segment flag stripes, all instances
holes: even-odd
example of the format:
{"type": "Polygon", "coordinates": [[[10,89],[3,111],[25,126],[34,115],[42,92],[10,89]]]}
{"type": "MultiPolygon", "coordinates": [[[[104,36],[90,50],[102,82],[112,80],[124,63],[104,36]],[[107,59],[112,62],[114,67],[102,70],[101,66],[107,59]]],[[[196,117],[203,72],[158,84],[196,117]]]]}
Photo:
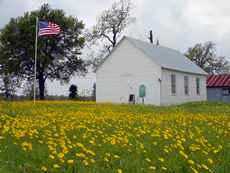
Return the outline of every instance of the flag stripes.
{"type": "Polygon", "coordinates": [[[61,29],[59,25],[51,22],[45,21],[39,21],[39,29],[38,36],[54,35],[58,35],[61,31],[61,29]]]}

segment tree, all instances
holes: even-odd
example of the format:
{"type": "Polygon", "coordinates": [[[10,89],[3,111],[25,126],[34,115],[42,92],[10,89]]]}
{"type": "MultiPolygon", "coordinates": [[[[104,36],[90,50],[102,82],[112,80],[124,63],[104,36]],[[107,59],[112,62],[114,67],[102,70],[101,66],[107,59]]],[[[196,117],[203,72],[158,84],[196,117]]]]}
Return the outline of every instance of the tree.
{"type": "Polygon", "coordinates": [[[100,60],[105,54],[107,54],[111,53],[112,48],[114,48],[117,44],[118,40],[121,36],[127,26],[131,21],[130,14],[132,5],[130,0],[120,0],[118,1],[113,3],[111,8],[104,11],[102,13],[97,20],[97,22],[95,26],[93,26],[92,31],[87,33],[87,35],[88,41],[94,44],[98,44],[96,43],[102,44],[103,48],[100,51],[99,55],[94,61],[95,65],[99,64],[98,57],[99,57],[100,60]]]}
{"type": "Polygon", "coordinates": [[[92,96],[93,100],[96,100],[96,83],[93,84],[92,96]]]}
{"type": "Polygon", "coordinates": [[[185,54],[188,58],[194,62],[199,66],[205,71],[210,74],[222,73],[227,70],[226,69],[228,64],[228,61],[224,58],[226,57],[218,57],[216,53],[216,51],[215,44],[212,42],[207,42],[203,44],[197,44],[193,47],[188,49],[188,50],[185,54]]]}
{"type": "MultiPolygon", "coordinates": [[[[23,88],[24,88],[23,91],[23,95],[27,97],[29,99],[33,99],[34,95],[34,81],[27,81],[28,82],[24,83],[23,88]]],[[[36,84],[35,93],[36,97],[40,96],[39,95],[39,89],[38,84],[36,84]]],[[[47,95],[47,90],[45,89],[44,93],[46,93],[43,95],[47,95]]]]}
{"type": "Polygon", "coordinates": [[[76,99],[76,98],[78,95],[78,87],[75,85],[71,85],[69,89],[70,95],[69,93],[69,98],[72,99],[76,99]]]}
{"type": "MultiPolygon", "coordinates": [[[[0,91],[2,91],[3,92],[6,99],[12,99],[16,92],[17,87],[21,86],[20,85],[20,77],[17,77],[13,72],[10,67],[11,64],[0,63],[0,91]]],[[[1,43],[0,45],[0,61],[3,62],[3,57],[1,51],[1,43]]]]}
{"type": "Polygon", "coordinates": [[[2,57],[0,61],[0,64],[10,64],[9,67],[12,72],[18,76],[22,76],[24,79],[31,80],[34,76],[34,54],[36,16],[41,20],[52,21],[60,25],[62,32],[57,36],[53,36],[39,37],[38,46],[37,73],[36,79],[38,80],[39,88],[39,95],[40,99],[44,99],[45,83],[47,79],[67,82],[73,74],[84,75],[87,71],[85,62],[79,57],[81,54],[81,50],[84,46],[85,39],[82,34],[84,24],[76,18],[70,16],[66,16],[62,10],[55,9],[51,9],[48,4],[44,4],[39,10],[25,13],[24,16],[13,19],[9,22],[1,32],[0,39],[2,57]]]}
{"type": "Polygon", "coordinates": [[[18,77],[17,79],[15,76],[8,74],[4,74],[6,75],[1,75],[0,86],[0,90],[3,92],[6,99],[12,99],[16,92],[16,89],[19,85],[18,77]]]}

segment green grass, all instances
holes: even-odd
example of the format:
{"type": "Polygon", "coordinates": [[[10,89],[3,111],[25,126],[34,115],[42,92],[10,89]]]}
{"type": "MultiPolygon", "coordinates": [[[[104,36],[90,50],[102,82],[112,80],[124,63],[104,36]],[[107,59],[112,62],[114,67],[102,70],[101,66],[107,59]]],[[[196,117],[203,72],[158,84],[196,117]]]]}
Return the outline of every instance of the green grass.
{"type": "Polygon", "coordinates": [[[96,104],[92,102],[47,101],[43,102],[37,102],[35,106],[32,102],[0,102],[0,173],[34,173],[45,172],[54,173],[58,172],[69,173],[115,173],[120,171],[130,173],[170,172],[168,173],[207,172],[229,173],[230,169],[230,105],[222,103],[212,103],[204,102],[192,103],[176,106],[162,107],[138,105],[126,105],[96,104]],[[73,164],[66,163],[69,160],[74,160],[73,164]],[[48,171],[42,171],[41,167],[46,167],[48,171]],[[84,154],[84,157],[79,157],[75,154],[84,154]],[[53,168],[56,163],[60,168],[53,168]],[[65,155],[59,158],[59,154],[65,155]],[[54,156],[54,160],[49,156],[54,156]],[[188,160],[193,160],[193,164],[188,160]]]}

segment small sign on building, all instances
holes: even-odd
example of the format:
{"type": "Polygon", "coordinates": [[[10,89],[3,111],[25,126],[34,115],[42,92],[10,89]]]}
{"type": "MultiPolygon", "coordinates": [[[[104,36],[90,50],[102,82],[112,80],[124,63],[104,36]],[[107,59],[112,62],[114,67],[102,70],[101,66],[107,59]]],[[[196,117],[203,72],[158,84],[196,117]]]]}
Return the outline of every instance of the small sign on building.
{"type": "Polygon", "coordinates": [[[142,98],[142,102],[144,105],[144,99],[146,96],[146,86],[144,85],[140,85],[139,90],[139,97],[142,98]]]}

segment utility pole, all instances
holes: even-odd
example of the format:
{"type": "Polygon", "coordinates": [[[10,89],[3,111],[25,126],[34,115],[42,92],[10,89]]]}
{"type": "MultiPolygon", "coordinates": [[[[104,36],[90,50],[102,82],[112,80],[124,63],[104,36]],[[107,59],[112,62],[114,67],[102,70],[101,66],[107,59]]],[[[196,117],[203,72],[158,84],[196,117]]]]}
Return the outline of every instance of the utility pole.
{"type": "Polygon", "coordinates": [[[35,45],[35,55],[34,70],[34,105],[36,101],[36,79],[37,65],[37,51],[38,37],[38,17],[36,17],[36,30],[35,45]]]}

